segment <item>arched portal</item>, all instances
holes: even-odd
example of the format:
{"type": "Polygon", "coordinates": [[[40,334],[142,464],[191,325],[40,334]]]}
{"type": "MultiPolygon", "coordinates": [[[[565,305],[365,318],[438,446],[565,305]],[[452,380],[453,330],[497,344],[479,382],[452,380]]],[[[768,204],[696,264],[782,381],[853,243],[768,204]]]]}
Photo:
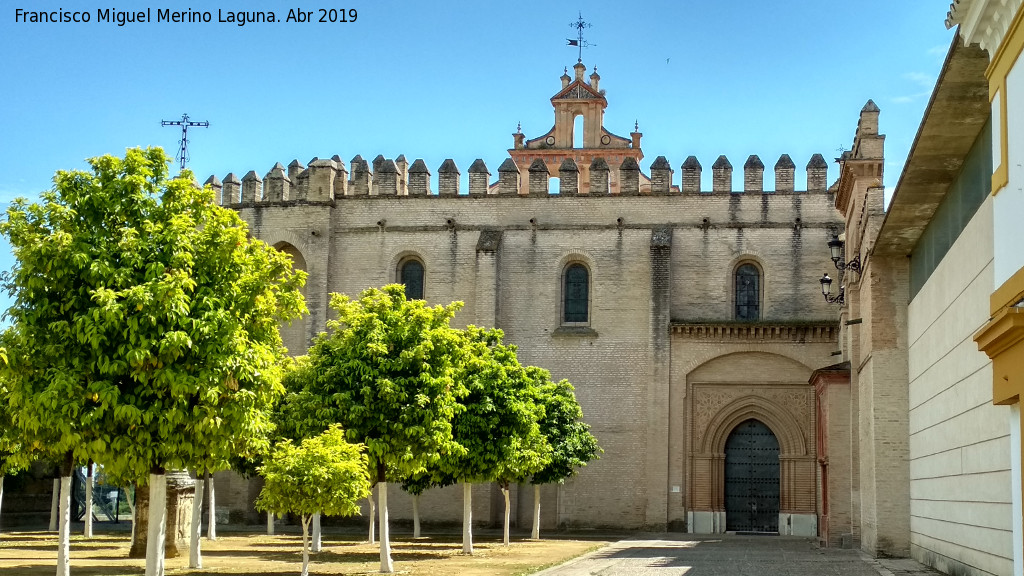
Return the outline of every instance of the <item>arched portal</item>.
{"type": "Polygon", "coordinates": [[[778,532],[780,505],[780,488],[779,443],[774,433],[761,420],[749,419],[736,426],[727,439],[725,449],[725,493],[726,527],[727,531],[778,532]]]}
{"type": "MultiPolygon", "coordinates": [[[[280,324],[280,334],[284,345],[292,355],[301,355],[307,351],[311,337],[309,333],[308,315],[280,324]]],[[[308,271],[306,260],[297,247],[286,241],[275,243],[273,247],[291,257],[293,269],[304,271],[308,271]]],[[[303,297],[307,297],[307,288],[305,285],[299,290],[303,297]]]]}

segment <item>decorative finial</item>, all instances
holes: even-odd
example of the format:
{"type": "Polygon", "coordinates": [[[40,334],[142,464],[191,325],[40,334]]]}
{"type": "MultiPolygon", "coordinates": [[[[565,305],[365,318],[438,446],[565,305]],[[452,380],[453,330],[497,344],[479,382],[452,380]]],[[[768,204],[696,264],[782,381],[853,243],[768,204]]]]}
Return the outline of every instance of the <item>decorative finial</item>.
{"type": "Polygon", "coordinates": [[[567,74],[567,67],[564,67],[564,74],[567,74]]]}
{"type": "Polygon", "coordinates": [[[517,133],[521,133],[521,122],[517,122],[517,133]]]}
{"type": "Polygon", "coordinates": [[[578,56],[578,63],[582,63],[582,49],[585,47],[597,46],[583,39],[583,28],[591,28],[591,24],[584,21],[580,11],[577,21],[570,23],[570,27],[577,29],[577,39],[567,39],[568,45],[571,46],[577,47],[579,51],[578,56]]]}
{"type": "Polygon", "coordinates": [[[638,132],[638,120],[635,120],[634,131],[637,132],[638,132]]]}

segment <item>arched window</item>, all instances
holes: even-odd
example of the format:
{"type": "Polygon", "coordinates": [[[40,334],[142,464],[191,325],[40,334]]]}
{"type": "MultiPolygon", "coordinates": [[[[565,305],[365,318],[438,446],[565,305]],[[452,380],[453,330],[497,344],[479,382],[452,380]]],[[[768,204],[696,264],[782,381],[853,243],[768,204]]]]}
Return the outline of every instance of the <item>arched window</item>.
{"type": "Polygon", "coordinates": [[[576,263],[568,266],[565,271],[563,293],[563,321],[567,323],[585,323],[589,321],[589,272],[584,265],[576,263]]]}
{"type": "Polygon", "coordinates": [[[760,270],[754,265],[746,262],[737,268],[735,274],[735,302],[736,306],[735,319],[742,321],[757,321],[760,316],[760,270]]]}
{"type": "Polygon", "coordinates": [[[423,299],[424,289],[424,267],[422,262],[416,259],[411,258],[403,261],[399,267],[399,282],[405,285],[405,290],[406,298],[410,300],[415,299],[423,299]]]}

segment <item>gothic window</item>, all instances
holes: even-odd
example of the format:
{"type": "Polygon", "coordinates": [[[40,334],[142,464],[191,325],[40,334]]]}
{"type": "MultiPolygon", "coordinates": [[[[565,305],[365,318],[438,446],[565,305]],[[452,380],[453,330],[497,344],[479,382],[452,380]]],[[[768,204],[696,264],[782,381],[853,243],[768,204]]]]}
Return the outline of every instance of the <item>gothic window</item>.
{"type": "Polygon", "coordinates": [[[585,323],[589,321],[589,272],[585,266],[575,262],[567,267],[564,274],[563,299],[563,322],[568,323],[585,323]]]}
{"type": "Polygon", "coordinates": [[[760,271],[754,264],[744,263],[737,268],[735,274],[735,319],[741,321],[757,321],[760,316],[760,271]]]}
{"type": "Polygon", "coordinates": [[[405,285],[405,290],[406,298],[410,300],[415,299],[423,299],[424,289],[424,267],[422,262],[417,259],[410,258],[403,261],[399,267],[399,282],[405,285]]]}

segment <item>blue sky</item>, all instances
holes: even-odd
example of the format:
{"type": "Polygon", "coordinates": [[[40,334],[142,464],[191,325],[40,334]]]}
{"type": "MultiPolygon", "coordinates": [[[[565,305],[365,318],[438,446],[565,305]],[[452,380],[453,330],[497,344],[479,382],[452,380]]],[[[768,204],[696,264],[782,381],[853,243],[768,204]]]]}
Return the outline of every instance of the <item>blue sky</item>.
{"type": "MultiPolygon", "coordinates": [[[[953,34],[942,25],[949,2],[872,0],[854,2],[717,0],[625,3],[594,0],[584,4],[526,1],[507,3],[357,1],[347,4],[289,2],[141,0],[130,2],[130,10],[163,9],[210,11],[211,23],[99,23],[96,12],[117,3],[75,0],[20,2],[32,10],[89,11],[91,23],[15,23],[15,3],[5,3],[0,13],[0,75],[2,79],[0,203],[47,189],[55,169],[85,168],[83,159],[135,146],[160,145],[173,152],[181,132],[159,125],[187,113],[195,120],[209,120],[210,128],[190,131],[190,165],[201,182],[211,175],[266,173],[274,163],[338,155],[347,162],[353,155],[423,158],[433,172],[449,156],[464,172],[475,158],[483,158],[495,176],[519,121],[528,138],[545,133],[554,122],[549,99],[559,89],[562,70],[576,63],[576,50],[565,45],[578,11],[593,25],[585,32],[593,46],[583,52],[584,63],[598,68],[609,103],[604,125],[614,133],[627,136],[636,120],[643,134],[644,170],[661,154],[677,169],[688,155],[696,155],[708,175],[718,154],[726,154],[739,172],[748,154],[758,154],[766,166],[766,188],[771,186],[770,170],[781,153],[790,153],[800,172],[813,152],[832,160],[840,147],[850,147],[860,108],[871,97],[881,109],[880,130],[886,134],[886,186],[895,185],[953,34]],[[280,20],[299,6],[319,18],[318,8],[355,8],[359,14],[353,23],[258,23],[241,26],[217,22],[219,11],[272,10],[280,20]]],[[[0,266],[9,267],[8,251],[0,246],[0,266]]]]}

